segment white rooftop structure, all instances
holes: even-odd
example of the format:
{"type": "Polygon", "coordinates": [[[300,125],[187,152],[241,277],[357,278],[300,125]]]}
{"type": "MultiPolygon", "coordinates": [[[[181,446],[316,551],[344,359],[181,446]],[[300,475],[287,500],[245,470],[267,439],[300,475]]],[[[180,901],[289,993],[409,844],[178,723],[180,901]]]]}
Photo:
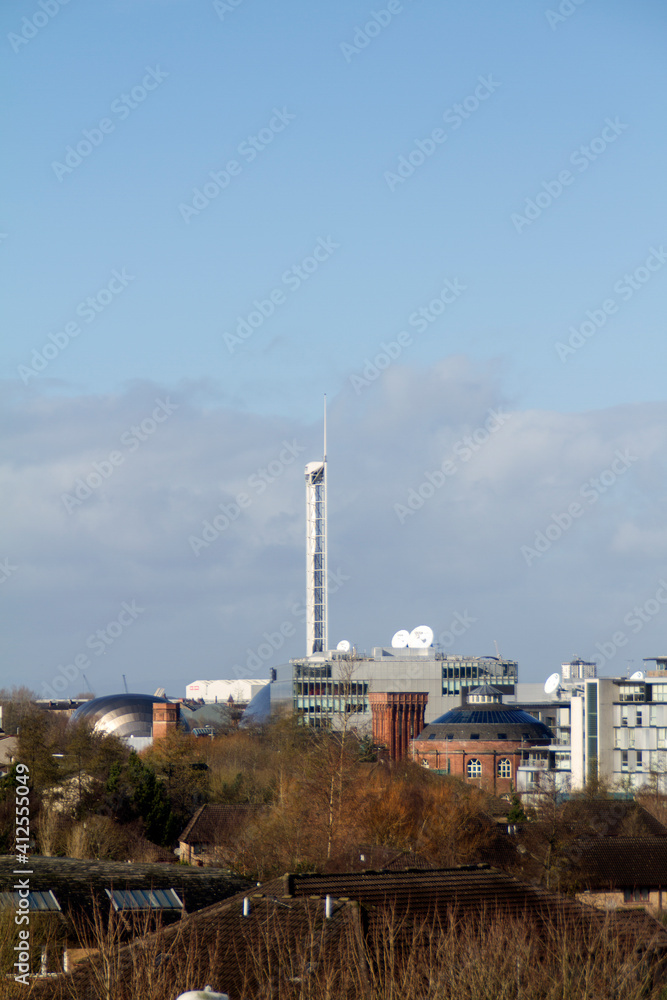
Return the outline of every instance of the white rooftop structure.
{"type": "Polygon", "coordinates": [[[231,696],[235,703],[247,704],[263,687],[269,683],[269,678],[263,679],[238,679],[196,680],[186,686],[186,700],[202,700],[208,703],[228,702],[231,696]]]}

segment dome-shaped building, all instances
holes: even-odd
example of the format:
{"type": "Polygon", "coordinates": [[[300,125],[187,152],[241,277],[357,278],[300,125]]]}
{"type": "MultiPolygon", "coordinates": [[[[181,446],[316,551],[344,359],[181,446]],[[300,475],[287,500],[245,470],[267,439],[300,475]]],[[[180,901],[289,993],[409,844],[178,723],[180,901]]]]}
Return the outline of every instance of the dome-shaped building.
{"type": "MultiPolygon", "coordinates": [[[[531,749],[548,747],[553,738],[552,730],[518,706],[502,704],[502,695],[496,688],[486,685],[474,689],[463,703],[426,726],[412,744],[413,760],[441,773],[452,774],[499,794],[508,792],[512,785],[516,787],[517,770],[523,761],[528,762],[531,758],[531,749]]],[[[541,753],[533,756],[544,757],[543,748],[541,753]]]]}
{"type": "Polygon", "coordinates": [[[112,734],[122,738],[137,737],[151,737],[153,733],[153,704],[168,704],[168,698],[140,693],[128,693],[104,696],[92,699],[79,707],[71,718],[72,725],[80,720],[88,720],[96,731],[112,734]]]}

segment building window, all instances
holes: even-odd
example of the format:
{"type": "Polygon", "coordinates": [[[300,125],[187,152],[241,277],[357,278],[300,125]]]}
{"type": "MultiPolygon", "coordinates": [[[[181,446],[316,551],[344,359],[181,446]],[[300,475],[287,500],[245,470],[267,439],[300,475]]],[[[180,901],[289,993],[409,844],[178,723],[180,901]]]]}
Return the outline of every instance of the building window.
{"type": "Polygon", "coordinates": [[[497,735],[497,739],[500,740],[505,740],[508,738],[507,737],[506,733],[498,733],[497,735]]]}
{"type": "Polygon", "coordinates": [[[621,750],[621,769],[628,771],[628,750],[621,750]]]}
{"type": "Polygon", "coordinates": [[[642,726],[642,711],[638,708],[636,711],[636,725],[638,726],[642,726]]]}
{"type": "Polygon", "coordinates": [[[429,734],[428,739],[431,740],[435,739],[437,734],[434,732],[429,734]]]}
{"type": "Polygon", "coordinates": [[[479,733],[471,733],[469,738],[472,740],[478,740],[479,738],[479,733]]]}
{"type": "Polygon", "coordinates": [[[628,721],[627,710],[624,710],[624,714],[622,715],[621,722],[621,726],[623,727],[627,727],[628,725],[628,721]]]}
{"type": "Polygon", "coordinates": [[[644,702],[646,699],[645,684],[627,685],[620,686],[619,697],[620,702],[644,702]]]}
{"type": "Polygon", "coordinates": [[[512,775],[511,762],[510,760],[505,758],[498,761],[497,770],[498,777],[503,778],[511,778],[512,775]]]}
{"type": "Polygon", "coordinates": [[[649,900],[649,889],[641,886],[640,888],[624,889],[624,903],[637,902],[645,902],[649,900]]]}
{"type": "Polygon", "coordinates": [[[636,751],[636,767],[637,769],[641,769],[643,765],[643,756],[642,751],[636,751]]]}
{"type": "Polygon", "coordinates": [[[481,763],[479,759],[470,759],[467,764],[467,776],[470,778],[476,778],[481,777],[482,771],[482,767],[481,763]]]}

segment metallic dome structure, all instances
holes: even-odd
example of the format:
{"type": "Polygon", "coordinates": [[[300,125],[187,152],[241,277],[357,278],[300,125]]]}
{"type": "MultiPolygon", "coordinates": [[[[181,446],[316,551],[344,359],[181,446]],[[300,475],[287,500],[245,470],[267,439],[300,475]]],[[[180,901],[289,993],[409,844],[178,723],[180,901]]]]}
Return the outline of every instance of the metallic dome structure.
{"type": "Polygon", "coordinates": [[[169,700],[162,697],[140,693],[124,693],[95,698],[78,708],[71,718],[72,725],[81,720],[87,720],[96,731],[115,735],[119,737],[151,737],[153,728],[153,704],[158,703],[165,703],[169,700]]]}

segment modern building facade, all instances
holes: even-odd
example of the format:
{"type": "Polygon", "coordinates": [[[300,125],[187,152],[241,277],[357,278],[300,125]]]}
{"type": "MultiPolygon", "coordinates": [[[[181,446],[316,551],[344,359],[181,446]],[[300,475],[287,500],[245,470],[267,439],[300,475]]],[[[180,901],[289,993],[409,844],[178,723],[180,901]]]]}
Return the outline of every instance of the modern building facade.
{"type": "Polygon", "coordinates": [[[341,719],[354,715],[356,728],[371,730],[370,693],[423,693],[428,695],[425,722],[432,721],[460,702],[462,695],[483,683],[493,684],[503,695],[514,696],[518,677],[518,664],[514,661],[491,657],[464,657],[445,653],[432,646],[423,648],[375,647],[371,654],[330,650],[326,654],[295,659],[276,668],[276,679],[251,702],[245,714],[246,721],[259,720],[277,712],[292,712],[306,725],[314,727],[338,726],[341,719]]]}
{"type": "Polygon", "coordinates": [[[522,705],[542,720],[550,719],[555,738],[551,745],[524,762],[518,774],[518,790],[528,794],[546,787],[565,792],[581,790],[592,783],[601,782],[612,790],[632,792],[648,787],[667,794],[667,657],[657,657],[646,662],[655,663],[655,669],[638,672],[630,678],[595,677],[594,665],[574,660],[574,668],[567,680],[563,669],[562,686],[540,705],[522,705]]]}

